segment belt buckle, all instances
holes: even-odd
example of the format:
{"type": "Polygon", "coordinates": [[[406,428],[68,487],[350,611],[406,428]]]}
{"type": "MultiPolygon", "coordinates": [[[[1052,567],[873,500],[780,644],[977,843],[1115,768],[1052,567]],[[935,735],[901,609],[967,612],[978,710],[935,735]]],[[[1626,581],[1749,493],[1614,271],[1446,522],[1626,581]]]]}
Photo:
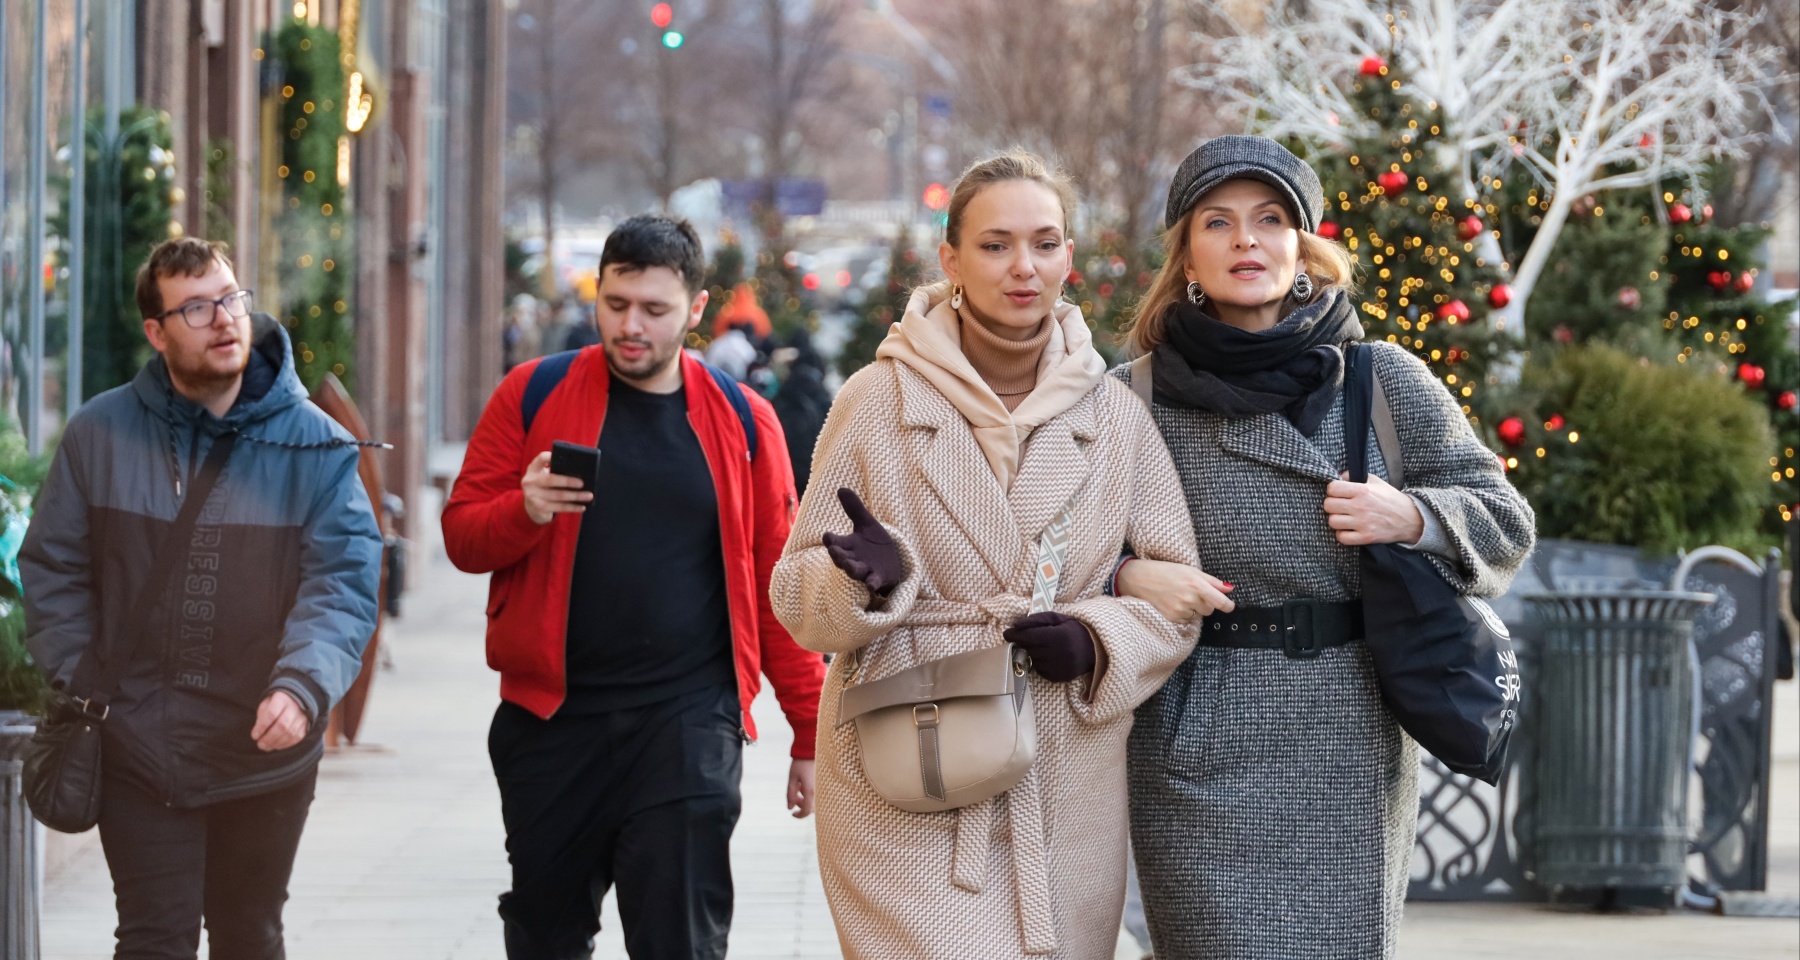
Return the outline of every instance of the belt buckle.
{"type": "Polygon", "coordinates": [[[1324,645],[1317,629],[1320,601],[1308,598],[1285,601],[1282,606],[1283,650],[1289,659],[1316,659],[1321,655],[1324,645]]]}

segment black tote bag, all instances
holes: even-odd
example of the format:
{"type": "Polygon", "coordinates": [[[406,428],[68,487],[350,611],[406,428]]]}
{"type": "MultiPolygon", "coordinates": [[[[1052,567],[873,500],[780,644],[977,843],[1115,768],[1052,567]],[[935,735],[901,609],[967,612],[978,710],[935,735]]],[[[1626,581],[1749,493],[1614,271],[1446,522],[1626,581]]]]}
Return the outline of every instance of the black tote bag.
{"type": "MultiPolygon", "coordinates": [[[[1385,703],[1409,735],[1453,772],[1496,784],[1502,772],[1509,740],[1516,725],[1519,690],[1518,659],[1505,625],[1481,599],[1460,595],[1424,554],[1393,544],[1374,544],[1361,549],[1361,580],[1366,639],[1385,703]]],[[[1351,481],[1368,482],[1367,439],[1373,428],[1394,487],[1405,485],[1398,437],[1366,345],[1356,344],[1346,350],[1345,447],[1351,481]]]]}

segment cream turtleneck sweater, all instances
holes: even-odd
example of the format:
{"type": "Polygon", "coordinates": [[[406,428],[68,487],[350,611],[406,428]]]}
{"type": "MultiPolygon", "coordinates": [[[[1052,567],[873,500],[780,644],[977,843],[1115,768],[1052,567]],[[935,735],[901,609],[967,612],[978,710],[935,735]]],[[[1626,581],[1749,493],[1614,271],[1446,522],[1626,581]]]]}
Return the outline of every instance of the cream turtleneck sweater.
{"type": "Polygon", "coordinates": [[[1045,318],[1030,338],[1018,341],[1006,339],[990,331],[974,318],[966,307],[959,310],[962,352],[1009,413],[1014,412],[1036,386],[1041,357],[1050,340],[1052,324],[1045,318]]]}

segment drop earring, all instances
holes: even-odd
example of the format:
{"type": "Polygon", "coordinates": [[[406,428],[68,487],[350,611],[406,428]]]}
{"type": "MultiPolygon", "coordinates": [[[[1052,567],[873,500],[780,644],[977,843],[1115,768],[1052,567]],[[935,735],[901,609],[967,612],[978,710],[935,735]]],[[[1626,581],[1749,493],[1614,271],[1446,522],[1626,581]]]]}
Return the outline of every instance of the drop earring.
{"type": "Polygon", "coordinates": [[[963,288],[959,285],[953,285],[951,297],[949,302],[953,310],[959,310],[963,304],[963,288]]]}
{"type": "Polygon", "coordinates": [[[1188,302],[1196,306],[1203,305],[1206,301],[1206,295],[1198,283],[1191,281],[1187,286],[1187,296],[1188,302]]]}

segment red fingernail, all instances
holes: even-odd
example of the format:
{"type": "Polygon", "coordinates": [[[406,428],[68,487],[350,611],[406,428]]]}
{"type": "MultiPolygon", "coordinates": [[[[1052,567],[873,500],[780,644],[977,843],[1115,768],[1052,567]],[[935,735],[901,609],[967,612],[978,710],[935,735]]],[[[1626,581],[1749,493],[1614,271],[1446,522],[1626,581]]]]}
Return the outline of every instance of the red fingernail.
{"type": "Polygon", "coordinates": [[[1229,590],[1234,588],[1232,583],[1222,581],[1223,589],[1229,590]]]}

